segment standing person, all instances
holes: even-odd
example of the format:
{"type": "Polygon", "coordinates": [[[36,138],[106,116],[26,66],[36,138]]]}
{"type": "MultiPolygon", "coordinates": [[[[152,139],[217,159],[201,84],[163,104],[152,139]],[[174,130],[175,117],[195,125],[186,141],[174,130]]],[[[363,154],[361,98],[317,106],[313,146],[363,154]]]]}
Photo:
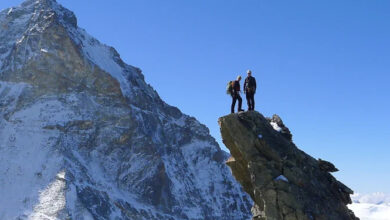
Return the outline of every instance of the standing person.
{"type": "Polygon", "coordinates": [[[241,108],[242,106],[242,99],[240,95],[240,84],[241,76],[238,76],[236,80],[232,82],[232,90],[231,94],[232,98],[231,113],[234,113],[234,110],[237,99],[238,101],[238,112],[245,111],[241,108]]]}
{"type": "Polygon", "coordinates": [[[246,97],[248,106],[248,111],[253,111],[255,106],[254,95],[256,91],[256,81],[254,77],[252,77],[252,73],[251,70],[248,70],[247,72],[247,76],[244,83],[244,92],[246,93],[246,97]]]}

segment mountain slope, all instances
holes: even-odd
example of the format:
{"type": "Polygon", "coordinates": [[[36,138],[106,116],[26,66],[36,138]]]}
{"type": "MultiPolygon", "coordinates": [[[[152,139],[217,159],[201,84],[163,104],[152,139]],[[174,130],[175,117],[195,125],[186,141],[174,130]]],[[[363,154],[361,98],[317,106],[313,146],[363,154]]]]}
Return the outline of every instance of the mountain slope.
{"type": "Polygon", "coordinates": [[[102,44],[78,27],[75,15],[52,0],[27,0],[19,7],[4,10],[0,12],[0,121],[0,219],[212,219],[246,219],[250,217],[251,201],[232,177],[230,171],[224,164],[227,154],[222,151],[205,126],[162,101],[152,87],[146,84],[140,69],[124,63],[114,49],[102,44]]]}

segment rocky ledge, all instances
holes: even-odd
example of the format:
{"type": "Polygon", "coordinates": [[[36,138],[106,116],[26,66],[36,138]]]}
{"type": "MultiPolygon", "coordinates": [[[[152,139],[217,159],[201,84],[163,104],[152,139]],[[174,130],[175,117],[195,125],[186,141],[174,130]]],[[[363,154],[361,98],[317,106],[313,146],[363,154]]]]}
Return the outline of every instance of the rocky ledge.
{"type": "Polygon", "coordinates": [[[293,142],[291,133],[279,117],[275,115],[271,118],[266,118],[258,112],[247,112],[238,114],[232,114],[220,118],[219,121],[223,142],[230,151],[232,156],[226,163],[230,167],[235,178],[240,182],[244,189],[251,197],[255,203],[252,210],[254,220],[352,220],[358,219],[346,205],[351,203],[350,195],[354,192],[342,183],[335,179],[330,173],[338,170],[332,163],[322,160],[317,160],[297,148],[293,142]]]}

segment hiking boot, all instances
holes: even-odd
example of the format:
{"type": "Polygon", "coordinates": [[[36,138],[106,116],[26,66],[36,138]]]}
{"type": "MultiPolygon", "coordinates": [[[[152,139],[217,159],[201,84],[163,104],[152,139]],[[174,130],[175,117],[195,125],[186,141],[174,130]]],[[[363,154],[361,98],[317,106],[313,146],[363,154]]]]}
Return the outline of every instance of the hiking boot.
{"type": "Polygon", "coordinates": [[[239,108],[238,112],[242,112],[246,110],[240,109],[239,108]]]}

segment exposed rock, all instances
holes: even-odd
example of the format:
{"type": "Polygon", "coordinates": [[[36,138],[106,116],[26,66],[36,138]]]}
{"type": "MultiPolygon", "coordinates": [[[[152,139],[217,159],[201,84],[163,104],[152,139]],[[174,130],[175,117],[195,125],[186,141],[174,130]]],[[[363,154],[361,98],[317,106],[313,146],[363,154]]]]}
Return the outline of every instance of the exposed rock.
{"type": "Polygon", "coordinates": [[[320,159],[318,159],[319,164],[319,168],[322,170],[326,172],[335,172],[339,171],[335,166],[335,165],[330,162],[320,159]]]}
{"type": "Polygon", "coordinates": [[[353,191],[337,180],[329,172],[336,169],[330,162],[318,161],[297,148],[291,140],[288,129],[277,115],[269,121],[257,112],[247,112],[238,114],[231,114],[219,119],[223,141],[230,150],[232,157],[227,162],[236,178],[242,185],[244,189],[251,197],[255,203],[252,209],[253,219],[261,220],[358,220],[351,210],[347,209],[347,204],[351,203],[350,195],[353,191]],[[277,127],[271,124],[270,122],[276,123],[277,127]]]}
{"type": "Polygon", "coordinates": [[[292,135],[290,131],[284,124],[282,120],[278,115],[275,114],[271,117],[273,118],[267,118],[267,119],[273,127],[273,128],[279,132],[287,139],[291,141],[292,141],[292,135]]]}

